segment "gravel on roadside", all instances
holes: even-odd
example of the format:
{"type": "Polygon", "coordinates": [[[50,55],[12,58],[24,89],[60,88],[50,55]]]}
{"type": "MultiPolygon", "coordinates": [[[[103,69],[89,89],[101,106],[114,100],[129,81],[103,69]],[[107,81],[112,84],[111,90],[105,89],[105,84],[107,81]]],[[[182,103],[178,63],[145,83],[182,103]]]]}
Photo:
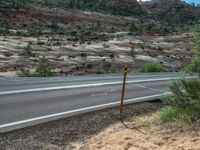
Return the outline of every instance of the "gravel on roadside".
{"type": "Polygon", "coordinates": [[[72,117],[50,122],[30,127],[22,129],[8,133],[0,134],[0,150],[74,150],[72,149],[78,150],[86,141],[86,140],[102,131],[109,126],[113,124],[117,123],[122,119],[128,119],[136,115],[142,115],[150,113],[157,111],[163,107],[161,103],[157,101],[153,102],[146,102],[129,105],[125,106],[125,112],[122,117],[119,115],[119,107],[106,109],[94,112],[84,114],[77,116],[72,117]]]}

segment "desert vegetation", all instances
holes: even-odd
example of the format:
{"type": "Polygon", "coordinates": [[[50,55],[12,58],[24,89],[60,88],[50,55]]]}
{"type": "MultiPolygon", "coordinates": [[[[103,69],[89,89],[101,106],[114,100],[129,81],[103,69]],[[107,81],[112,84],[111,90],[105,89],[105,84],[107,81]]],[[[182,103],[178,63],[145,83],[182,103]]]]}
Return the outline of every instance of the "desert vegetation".
{"type": "Polygon", "coordinates": [[[158,64],[157,64],[150,63],[146,64],[139,69],[139,72],[143,73],[156,72],[166,72],[167,70],[160,65],[158,64]]]}
{"type": "MultiPolygon", "coordinates": [[[[99,0],[98,5],[95,5],[95,1],[90,1],[82,0],[76,1],[78,0],[64,0],[56,1],[42,0],[44,1],[36,0],[14,0],[10,2],[2,2],[0,3],[2,6],[13,7],[17,9],[17,10],[21,7],[28,5],[32,5],[47,6],[50,8],[69,8],[82,10],[86,11],[105,12],[110,13],[114,15],[122,15],[126,16],[135,15],[140,15],[144,13],[140,7],[138,6],[137,8],[133,9],[134,8],[130,6],[132,5],[126,5],[123,7],[117,7],[117,3],[116,6],[114,1],[99,0]]],[[[134,1],[131,3],[134,4],[134,1]]]]}
{"type": "Polygon", "coordinates": [[[170,95],[164,98],[163,99],[164,104],[167,104],[169,107],[161,112],[160,114],[161,118],[164,122],[170,122],[175,121],[184,122],[190,124],[191,124],[199,120],[200,118],[200,92],[199,94],[200,86],[200,82],[199,80],[195,80],[189,81],[183,79],[181,80],[175,81],[169,86],[171,91],[172,91],[172,95],[170,95]]]}
{"type": "Polygon", "coordinates": [[[193,49],[195,53],[195,57],[193,58],[192,62],[188,67],[187,69],[186,69],[189,73],[198,75],[200,78],[200,25],[197,25],[196,29],[195,32],[196,30],[196,35],[194,39],[195,45],[194,43],[193,49]]]}
{"type": "Polygon", "coordinates": [[[52,63],[51,65],[49,61],[46,57],[43,57],[39,58],[39,64],[35,71],[34,72],[29,70],[30,69],[22,69],[20,75],[22,77],[49,77],[56,76],[56,74],[53,70],[52,63]]]}
{"type": "MultiPolygon", "coordinates": [[[[200,26],[197,26],[195,32],[193,28],[200,18],[200,8],[194,5],[190,5],[180,0],[155,0],[148,2],[139,2],[135,0],[0,0],[0,76],[13,77],[46,77],[75,75],[98,74],[122,74],[124,64],[128,64],[130,73],[168,72],[177,72],[185,70],[193,75],[198,76],[199,78],[189,79],[182,78],[174,81],[169,85],[170,94],[161,98],[163,103],[159,101],[147,102],[130,105],[126,105],[124,114],[119,116],[119,112],[118,108],[111,108],[101,111],[94,112],[35,126],[6,134],[2,134],[0,138],[0,149],[13,149],[13,147],[20,149],[80,149],[84,150],[107,149],[139,149],[143,150],[150,149],[154,150],[159,149],[200,149],[200,129],[199,125],[200,119],[200,26]],[[93,128],[89,128],[92,124],[93,128]]],[[[163,89],[153,89],[155,93],[159,92],[163,89]]],[[[96,93],[97,95],[102,97],[102,93],[96,93]]],[[[117,92],[117,88],[110,92],[117,92]]],[[[132,86],[144,86],[135,84],[132,86]]],[[[1,82],[4,84],[4,77],[1,82]]]]}
{"type": "MultiPolygon", "coordinates": [[[[190,80],[184,79],[182,79],[175,81],[172,82],[169,87],[172,93],[172,94],[169,95],[163,98],[163,102],[169,106],[160,113],[161,120],[165,122],[179,121],[184,122],[188,124],[192,124],[200,119],[200,80],[199,78],[197,79],[190,80]]],[[[200,62],[200,45],[199,41],[200,35],[199,24],[196,28],[196,35],[194,39],[194,46],[195,56],[192,61],[192,63],[188,66],[187,71],[194,75],[200,75],[200,68],[199,70],[200,62]]]]}

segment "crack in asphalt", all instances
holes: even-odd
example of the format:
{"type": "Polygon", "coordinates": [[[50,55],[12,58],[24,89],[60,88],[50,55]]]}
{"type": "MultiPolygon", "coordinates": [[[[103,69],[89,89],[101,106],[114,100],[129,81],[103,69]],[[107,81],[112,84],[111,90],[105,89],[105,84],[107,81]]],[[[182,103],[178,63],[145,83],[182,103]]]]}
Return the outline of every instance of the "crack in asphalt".
{"type": "Polygon", "coordinates": [[[140,87],[146,89],[155,91],[160,92],[164,92],[165,93],[169,91],[157,89],[149,87],[144,86],[139,84],[134,84],[135,86],[140,87]]]}

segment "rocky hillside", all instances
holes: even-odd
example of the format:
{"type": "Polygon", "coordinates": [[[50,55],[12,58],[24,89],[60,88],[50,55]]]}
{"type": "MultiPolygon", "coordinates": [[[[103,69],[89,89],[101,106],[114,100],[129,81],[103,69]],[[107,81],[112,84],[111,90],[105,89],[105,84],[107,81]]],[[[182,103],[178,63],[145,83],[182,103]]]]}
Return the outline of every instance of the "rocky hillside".
{"type": "Polygon", "coordinates": [[[39,30],[50,29],[56,25],[63,32],[71,30],[75,29],[85,28],[89,29],[94,28],[101,30],[113,30],[118,30],[116,31],[126,30],[132,19],[138,26],[140,21],[136,18],[127,18],[122,16],[133,15],[137,15],[137,12],[141,12],[141,7],[139,3],[135,0],[81,0],[57,0],[59,1],[51,0],[42,0],[44,1],[36,0],[19,0],[16,2],[11,0],[6,2],[4,1],[0,1],[0,26],[4,28],[12,28],[20,30],[25,29],[42,28],[39,30]]]}
{"type": "Polygon", "coordinates": [[[110,13],[116,15],[130,16],[131,15],[139,15],[142,11],[140,4],[136,1],[138,0],[66,0],[60,0],[60,1],[56,3],[64,4],[62,3],[67,3],[67,7],[79,9],[83,10],[96,11],[106,13],[104,12],[110,13]]]}
{"type": "Polygon", "coordinates": [[[181,24],[183,22],[187,22],[191,24],[198,20],[200,15],[200,11],[199,8],[192,6],[188,4],[183,1],[177,0],[152,0],[154,1],[149,1],[141,3],[144,10],[148,11],[148,13],[154,16],[154,17],[163,21],[167,21],[171,23],[177,23],[181,24]]]}
{"type": "Polygon", "coordinates": [[[135,0],[42,0],[17,0],[19,1],[10,0],[8,1],[0,1],[0,74],[11,73],[18,75],[22,69],[28,68],[33,71],[38,65],[40,57],[45,56],[48,58],[58,74],[65,75],[99,73],[113,73],[121,71],[120,69],[124,63],[128,63],[130,67],[130,71],[137,72],[139,67],[147,63],[153,62],[161,65],[171,71],[180,71],[189,63],[193,55],[191,48],[191,40],[194,34],[188,31],[196,22],[199,13],[198,9],[178,0],[164,0],[140,3],[135,0]],[[176,19],[176,21],[171,20],[176,19]]]}
{"type": "Polygon", "coordinates": [[[0,69],[0,74],[11,73],[15,75],[19,74],[21,69],[27,69],[34,70],[38,65],[38,58],[44,56],[48,58],[58,74],[63,75],[97,74],[104,73],[120,73],[124,63],[129,64],[129,72],[137,72],[142,65],[146,63],[156,63],[161,65],[171,71],[179,71],[183,68],[190,62],[193,55],[191,48],[191,42],[189,42],[194,34],[185,34],[170,36],[131,36],[126,33],[111,34],[109,39],[105,41],[94,42],[82,44],[78,42],[69,41],[67,36],[55,36],[53,39],[43,36],[37,38],[29,37],[0,37],[0,69]]]}
{"type": "MultiPolygon", "coordinates": [[[[17,1],[11,0],[7,1],[0,1],[0,27],[7,28],[21,29],[38,28],[42,28],[39,30],[50,29],[56,26],[65,31],[72,28],[91,28],[96,27],[102,30],[112,30],[112,32],[128,30],[130,26],[134,23],[133,28],[137,27],[133,31],[140,33],[148,32],[162,34],[166,32],[174,31],[187,30],[190,26],[195,24],[198,19],[200,15],[200,10],[179,0],[154,0],[149,2],[145,2],[139,3],[135,0],[56,0],[42,0],[44,1],[36,0],[19,0],[17,1]]],[[[64,35],[63,31],[60,32],[64,35]]]]}
{"type": "Polygon", "coordinates": [[[18,8],[23,7],[29,5],[35,5],[44,7],[57,8],[69,8],[82,10],[89,11],[101,12],[106,13],[110,13],[116,15],[123,15],[125,16],[130,15],[128,16],[136,14],[137,15],[142,11],[141,8],[140,4],[136,1],[138,0],[41,0],[19,0],[17,1],[11,0],[7,2],[0,2],[1,6],[3,6],[9,8],[18,8]]]}

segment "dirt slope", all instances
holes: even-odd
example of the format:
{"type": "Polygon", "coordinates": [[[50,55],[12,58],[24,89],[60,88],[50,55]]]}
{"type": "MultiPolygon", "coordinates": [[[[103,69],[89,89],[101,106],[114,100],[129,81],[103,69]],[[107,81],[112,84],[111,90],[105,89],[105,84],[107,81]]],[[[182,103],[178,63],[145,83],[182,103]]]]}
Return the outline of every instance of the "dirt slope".
{"type": "Polygon", "coordinates": [[[88,140],[88,143],[83,146],[80,150],[200,150],[200,136],[199,127],[193,129],[185,127],[179,127],[171,125],[164,125],[160,123],[159,119],[158,114],[155,113],[150,115],[145,116],[133,117],[131,121],[124,122],[124,124],[120,123],[116,124],[113,126],[109,127],[105,130],[97,135],[88,140]]]}

